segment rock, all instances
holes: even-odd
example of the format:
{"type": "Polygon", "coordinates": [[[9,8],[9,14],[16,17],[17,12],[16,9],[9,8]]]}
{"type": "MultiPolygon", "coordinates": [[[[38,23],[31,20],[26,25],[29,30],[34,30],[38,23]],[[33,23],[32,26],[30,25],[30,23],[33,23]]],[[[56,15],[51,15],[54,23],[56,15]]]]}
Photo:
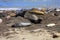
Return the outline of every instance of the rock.
{"type": "Polygon", "coordinates": [[[59,16],[59,14],[58,13],[54,13],[55,16],[59,16]]]}
{"type": "Polygon", "coordinates": [[[54,34],[53,37],[54,38],[58,38],[59,36],[54,34]]]}
{"type": "Polygon", "coordinates": [[[21,23],[16,23],[13,25],[11,26],[14,27],[24,27],[32,25],[30,24],[32,23],[24,22],[19,22],[21,23]]]}
{"type": "Polygon", "coordinates": [[[27,26],[32,24],[30,23],[25,23],[23,22],[19,24],[22,26],[27,26]]]}
{"type": "Polygon", "coordinates": [[[46,25],[48,27],[52,27],[56,25],[55,23],[51,23],[46,25]]]}
{"type": "Polygon", "coordinates": [[[4,17],[7,19],[10,19],[12,17],[8,15],[9,16],[4,17]]]}
{"type": "Polygon", "coordinates": [[[37,19],[39,20],[30,20],[32,23],[37,24],[41,23],[42,19],[37,19]]]}
{"type": "Polygon", "coordinates": [[[49,32],[51,33],[51,37],[53,38],[57,38],[60,37],[60,32],[53,31],[49,32]]]}
{"type": "Polygon", "coordinates": [[[2,21],[4,20],[0,19],[0,23],[4,22],[2,21]]]}
{"type": "Polygon", "coordinates": [[[1,13],[0,14],[0,18],[7,16],[5,15],[7,14],[1,13]]]}
{"type": "Polygon", "coordinates": [[[60,33],[55,33],[57,32],[53,33],[52,38],[56,38],[60,37],[60,33]]]}
{"type": "Polygon", "coordinates": [[[36,16],[38,15],[32,14],[27,12],[24,17],[25,18],[29,19],[31,22],[37,24],[35,23],[39,23],[43,20],[41,19],[40,19],[36,16]]]}
{"type": "Polygon", "coordinates": [[[17,10],[16,12],[16,16],[14,17],[22,16],[20,17],[24,17],[25,13],[27,10],[23,9],[21,10],[17,10]]]}
{"type": "Polygon", "coordinates": [[[12,17],[17,16],[15,15],[17,14],[13,13],[8,14],[12,17]]]}

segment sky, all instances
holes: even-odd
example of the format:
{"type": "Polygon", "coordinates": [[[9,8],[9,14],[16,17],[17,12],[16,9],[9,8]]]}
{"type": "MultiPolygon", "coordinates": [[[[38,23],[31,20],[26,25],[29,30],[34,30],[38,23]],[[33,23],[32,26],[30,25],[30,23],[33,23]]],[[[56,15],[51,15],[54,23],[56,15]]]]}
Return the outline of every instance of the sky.
{"type": "Polygon", "coordinates": [[[45,7],[49,8],[50,7],[55,7],[59,8],[60,6],[60,0],[0,0],[0,8],[36,8],[45,7]]]}

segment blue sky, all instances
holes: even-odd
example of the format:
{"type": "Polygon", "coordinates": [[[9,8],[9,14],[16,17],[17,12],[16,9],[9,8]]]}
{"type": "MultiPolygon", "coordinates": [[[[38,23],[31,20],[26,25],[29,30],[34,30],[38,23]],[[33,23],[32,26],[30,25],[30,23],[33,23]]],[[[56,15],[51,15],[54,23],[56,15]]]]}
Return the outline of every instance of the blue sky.
{"type": "Polygon", "coordinates": [[[0,0],[0,7],[3,7],[1,8],[5,7],[5,8],[9,7],[9,8],[13,7],[26,8],[30,8],[37,7],[35,8],[44,7],[60,7],[60,0],[0,0]]]}

